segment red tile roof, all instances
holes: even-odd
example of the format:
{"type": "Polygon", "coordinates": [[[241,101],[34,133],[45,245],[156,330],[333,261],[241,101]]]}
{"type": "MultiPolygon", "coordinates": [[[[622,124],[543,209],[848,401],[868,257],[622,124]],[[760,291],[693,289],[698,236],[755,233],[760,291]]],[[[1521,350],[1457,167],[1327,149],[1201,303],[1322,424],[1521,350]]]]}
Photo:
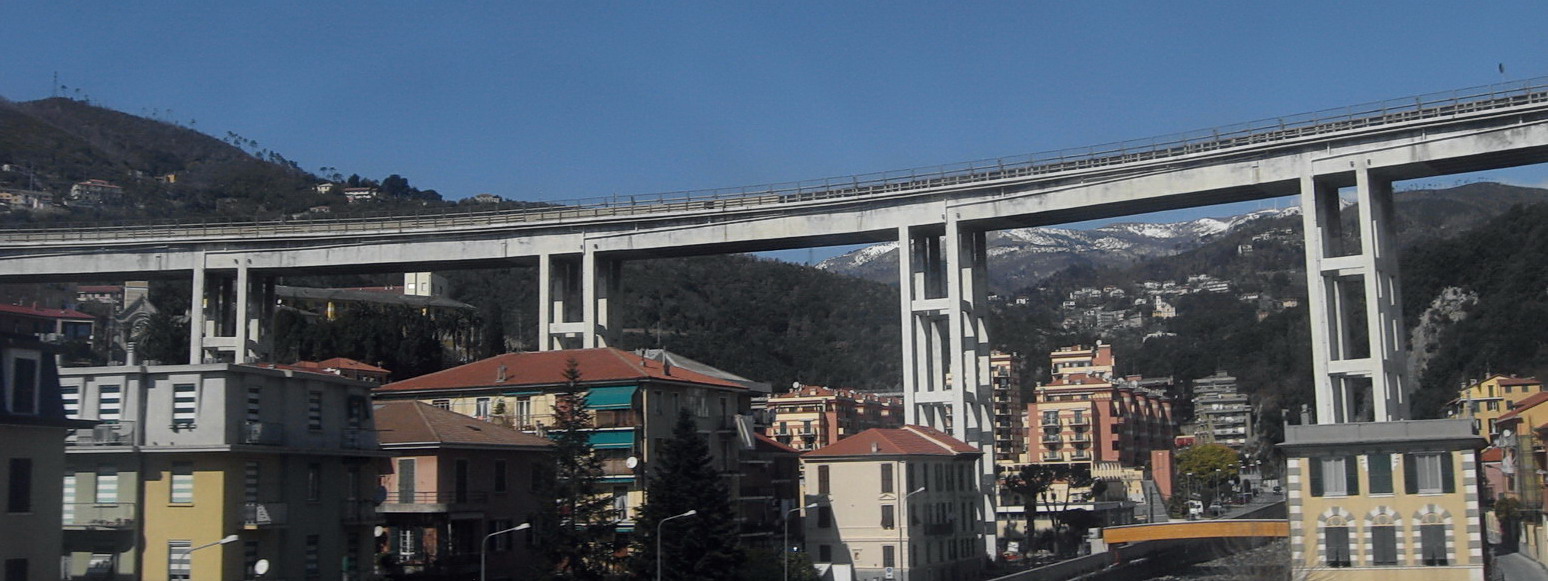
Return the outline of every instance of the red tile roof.
{"type": "Polygon", "coordinates": [[[1497,462],[1503,460],[1503,449],[1490,447],[1483,450],[1480,455],[1480,462],[1497,462]]]}
{"type": "Polygon", "coordinates": [[[565,381],[562,375],[569,358],[574,358],[581,373],[581,383],[587,383],[645,380],[674,381],[729,388],[746,389],[739,384],[678,367],[665,368],[660,362],[644,359],[634,353],[614,348],[597,348],[536,352],[507,353],[438,372],[384,385],[376,391],[393,391],[500,387],[562,385],[565,381]]]}
{"type": "Polygon", "coordinates": [[[880,455],[919,455],[950,456],[981,453],[977,449],[938,430],[923,426],[907,425],[900,428],[872,428],[828,446],[805,453],[805,457],[834,457],[880,455]]]}
{"type": "Polygon", "coordinates": [[[483,421],[417,401],[407,400],[376,403],[375,424],[380,442],[385,446],[409,444],[466,444],[545,448],[552,446],[552,442],[544,438],[528,434],[500,425],[483,421]]]}
{"type": "Polygon", "coordinates": [[[1499,416],[1496,421],[1514,420],[1520,413],[1545,401],[1548,401],[1548,392],[1543,393],[1536,393],[1513,404],[1512,410],[1499,416]]]}
{"type": "Polygon", "coordinates": [[[96,319],[93,315],[69,309],[57,309],[30,307],[29,306],[0,304],[0,312],[5,312],[38,317],[58,319],[96,319]]]}
{"type": "Polygon", "coordinates": [[[760,433],[755,433],[756,443],[757,447],[771,448],[775,451],[796,454],[801,454],[800,450],[781,443],[774,439],[760,433]]]}
{"type": "Polygon", "coordinates": [[[1509,385],[1513,386],[1522,385],[1538,385],[1542,383],[1539,379],[1529,377],[1527,378],[1503,377],[1498,381],[1499,386],[1509,385]]]}
{"type": "Polygon", "coordinates": [[[294,364],[297,367],[309,369],[346,369],[376,373],[390,373],[389,370],[374,366],[352,359],[340,357],[337,357],[318,362],[306,361],[299,361],[294,364]]]}

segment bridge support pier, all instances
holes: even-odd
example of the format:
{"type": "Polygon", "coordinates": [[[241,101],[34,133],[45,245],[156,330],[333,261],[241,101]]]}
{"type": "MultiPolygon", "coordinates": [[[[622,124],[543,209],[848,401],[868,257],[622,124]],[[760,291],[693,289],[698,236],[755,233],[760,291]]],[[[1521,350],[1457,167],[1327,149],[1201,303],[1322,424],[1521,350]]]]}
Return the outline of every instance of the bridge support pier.
{"type": "Polygon", "coordinates": [[[1409,419],[1411,385],[1407,374],[1406,347],[1407,334],[1403,320],[1396,247],[1393,229],[1395,218],[1390,180],[1372,173],[1360,159],[1351,172],[1318,176],[1307,170],[1300,181],[1307,268],[1309,318],[1311,322],[1317,423],[1321,424],[1409,419]],[[1345,232],[1341,217],[1340,187],[1354,185],[1358,212],[1356,232],[1345,232]]]}
{"type": "Polygon", "coordinates": [[[961,229],[955,215],[949,215],[945,225],[900,227],[898,232],[900,297],[902,324],[903,386],[906,422],[936,428],[982,451],[978,466],[978,483],[983,499],[977,515],[986,554],[992,558],[997,551],[994,464],[989,356],[990,350],[987,328],[987,252],[985,232],[961,229]]]}
{"type": "Polygon", "coordinates": [[[577,255],[543,255],[539,257],[539,351],[604,347],[617,342],[610,322],[611,299],[617,295],[622,262],[601,256],[589,250],[577,255]]]}
{"type": "Polygon", "coordinates": [[[189,312],[190,329],[189,346],[189,363],[224,361],[242,364],[254,362],[270,355],[270,340],[267,334],[274,310],[275,286],[273,276],[252,277],[246,258],[235,259],[232,272],[208,268],[202,255],[193,272],[189,312]]]}

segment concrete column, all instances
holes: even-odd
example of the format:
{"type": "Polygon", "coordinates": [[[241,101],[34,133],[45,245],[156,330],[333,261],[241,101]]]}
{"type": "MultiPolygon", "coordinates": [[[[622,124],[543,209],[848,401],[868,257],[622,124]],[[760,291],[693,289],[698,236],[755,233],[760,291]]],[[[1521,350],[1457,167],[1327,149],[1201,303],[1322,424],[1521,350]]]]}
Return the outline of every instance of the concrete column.
{"type": "Polygon", "coordinates": [[[954,214],[948,214],[944,239],[946,243],[946,266],[951,355],[951,435],[977,448],[981,453],[977,466],[981,502],[977,522],[986,523],[980,530],[986,555],[993,559],[997,550],[996,481],[992,421],[992,385],[990,369],[990,345],[987,327],[987,248],[985,232],[962,229],[954,214]]]}
{"type": "Polygon", "coordinates": [[[190,297],[189,314],[189,364],[201,364],[203,360],[203,339],[205,335],[205,325],[206,317],[205,310],[206,276],[204,256],[204,252],[198,252],[195,257],[192,278],[192,291],[190,297]]]}
{"type": "Polygon", "coordinates": [[[583,255],[556,255],[548,254],[539,256],[539,349],[543,351],[582,347],[588,333],[585,320],[582,272],[585,259],[583,255]]]}
{"type": "Polygon", "coordinates": [[[583,257],[582,271],[583,319],[586,329],[582,337],[582,345],[587,348],[605,347],[617,343],[617,332],[610,323],[611,316],[610,299],[618,294],[621,275],[621,262],[598,256],[594,249],[588,248],[583,257]]]}
{"type": "Polygon", "coordinates": [[[250,363],[252,359],[248,343],[249,333],[258,331],[251,323],[249,316],[251,304],[250,281],[248,261],[245,257],[237,259],[237,270],[234,293],[235,307],[235,322],[233,362],[239,364],[250,363]]]}
{"type": "Polygon", "coordinates": [[[1317,423],[1341,423],[1366,420],[1387,421],[1409,418],[1409,384],[1406,374],[1406,331],[1403,324],[1396,251],[1392,228],[1395,219],[1390,182],[1372,174],[1360,163],[1351,172],[1327,176],[1303,175],[1301,189],[1307,268],[1309,318],[1311,322],[1317,423]],[[1358,208],[1358,246],[1351,244],[1342,228],[1338,185],[1355,185],[1358,208]],[[1363,327],[1354,310],[1363,307],[1363,327]],[[1354,339],[1363,335],[1366,340],[1363,346],[1354,339]]]}

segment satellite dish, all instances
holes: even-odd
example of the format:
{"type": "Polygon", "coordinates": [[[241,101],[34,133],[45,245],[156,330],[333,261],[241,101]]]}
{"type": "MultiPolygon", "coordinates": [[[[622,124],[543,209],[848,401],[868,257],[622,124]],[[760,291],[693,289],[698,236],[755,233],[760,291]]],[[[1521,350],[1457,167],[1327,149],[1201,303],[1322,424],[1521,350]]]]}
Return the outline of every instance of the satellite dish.
{"type": "Polygon", "coordinates": [[[256,575],[264,575],[269,571],[270,565],[268,559],[259,559],[254,565],[254,571],[256,575]]]}
{"type": "Polygon", "coordinates": [[[636,456],[631,456],[626,459],[626,466],[630,469],[634,469],[638,468],[639,464],[639,460],[636,456]]]}
{"type": "Polygon", "coordinates": [[[374,527],[373,531],[374,537],[379,538],[384,536],[386,532],[386,528],[379,525],[374,527]]]}

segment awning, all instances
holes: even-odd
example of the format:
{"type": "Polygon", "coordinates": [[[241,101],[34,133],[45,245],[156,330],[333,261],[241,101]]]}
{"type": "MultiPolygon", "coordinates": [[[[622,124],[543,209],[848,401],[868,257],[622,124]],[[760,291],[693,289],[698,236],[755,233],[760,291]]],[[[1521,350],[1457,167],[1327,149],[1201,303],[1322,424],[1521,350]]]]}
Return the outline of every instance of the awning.
{"type": "Polygon", "coordinates": [[[597,431],[589,433],[589,441],[593,449],[625,449],[634,447],[634,429],[625,430],[597,431]]]}
{"type": "Polygon", "coordinates": [[[638,386],[610,386],[592,388],[588,395],[588,407],[593,410],[629,409],[633,407],[633,398],[638,386]]]}
{"type": "Polygon", "coordinates": [[[501,395],[508,396],[533,396],[542,394],[543,390],[539,388],[535,388],[531,389],[522,389],[511,391],[502,392],[501,395]]]}

